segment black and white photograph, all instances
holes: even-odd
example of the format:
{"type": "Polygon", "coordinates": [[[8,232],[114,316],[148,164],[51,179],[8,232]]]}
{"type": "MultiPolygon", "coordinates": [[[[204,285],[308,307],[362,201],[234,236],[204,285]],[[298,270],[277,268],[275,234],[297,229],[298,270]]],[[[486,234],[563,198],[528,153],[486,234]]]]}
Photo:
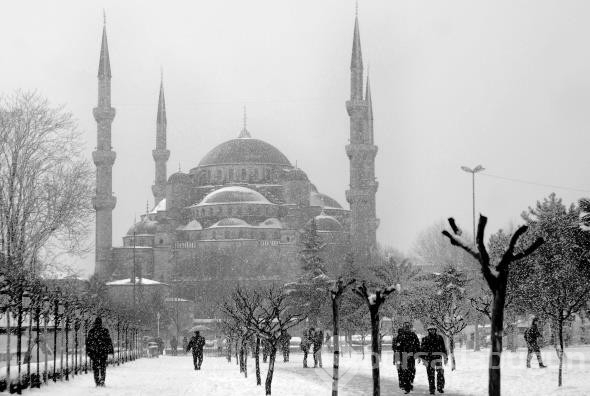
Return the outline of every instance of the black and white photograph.
{"type": "Polygon", "coordinates": [[[237,0],[205,1],[26,0],[0,2],[0,394],[62,395],[373,396],[448,394],[454,396],[590,396],[590,49],[590,3],[583,0],[474,1],[470,0],[237,0]]]}

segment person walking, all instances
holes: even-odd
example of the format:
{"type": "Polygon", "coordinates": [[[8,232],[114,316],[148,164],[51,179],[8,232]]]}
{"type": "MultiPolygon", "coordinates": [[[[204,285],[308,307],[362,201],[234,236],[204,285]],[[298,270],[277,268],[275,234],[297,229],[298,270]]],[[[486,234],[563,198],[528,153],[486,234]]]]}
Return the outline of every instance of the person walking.
{"type": "Polygon", "coordinates": [[[187,352],[192,349],[193,361],[195,371],[196,370],[200,370],[203,360],[203,348],[205,344],[205,339],[201,336],[199,331],[195,331],[194,335],[190,340],[187,346],[186,351],[187,352]]]}
{"type": "Polygon", "coordinates": [[[403,327],[398,330],[398,335],[392,345],[394,352],[394,363],[397,367],[398,373],[399,386],[407,395],[412,390],[416,371],[415,366],[415,356],[420,350],[420,343],[418,337],[412,330],[410,322],[404,322],[403,327]]]}
{"type": "Polygon", "coordinates": [[[88,356],[91,360],[94,375],[94,379],[96,386],[105,386],[107,359],[109,354],[114,354],[114,350],[111,338],[108,329],[102,327],[102,320],[100,316],[97,316],[93,325],[88,332],[86,339],[86,348],[88,356]]]}
{"type": "Polygon", "coordinates": [[[444,389],[445,381],[444,376],[443,359],[445,366],[448,362],[447,351],[443,337],[437,333],[437,328],[433,323],[427,326],[428,334],[422,340],[420,351],[420,356],[426,366],[430,394],[435,394],[435,372],[436,374],[436,388],[439,393],[444,393],[444,389]]]}
{"type": "Polygon", "coordinates": [[[319,366],[321,369],[322,365],[322,357],[321,353],[324,340],[324,334],[322,330],[320,329],[314,333],[312,340],[313,347],[314,367],[315,368],[319,366]]]}
{"type": "Polygon", "coordinates": [[[547,366],[543,364],[539,346],[538,343],[538,338],[542,336],[538,329],[538,318],[534,317],[531,322],[531,326],[525,330],[524,335],[525,340],[527,345],[527,354],[526,367],[530,368],[531,361],[533,352],[536,354],[540,369],[541,368],[546,368],[547,366]]]}
{"type": "Polygon", "coordinates": [[[289,360],[290,348],[290,341],[292,337],[291,336],[286,330],[282,330],[281,332],[280,341],[280,345],[282,349],[284,362],[288,362],[289,360]]]}
{"type": "Polygon", "coordinates": [[[312,345],[311,339],[312,340],[313,338],[314,330],[315,329],[311,328],[309,329],[304,331],[303,335],[301,340],[300,347],[303,352],[303,367],[306,368],[308,367],[307,363],[307,359],[309,351],[312,345]]]}
{"type": "Polygon", "coordinates": [[[185,355],[186,355],[187,352],[188,340],[186,336],[187,335],[183,336],[182,345],[182,349],[185,355]]]}
{"type": "Polygon", "coordinates": [[[177,338],[174,336],[173,336],[170,341],[171,353],[172,356],[176,356],[177,355],[177,351],[178,343],[177,338]]]}

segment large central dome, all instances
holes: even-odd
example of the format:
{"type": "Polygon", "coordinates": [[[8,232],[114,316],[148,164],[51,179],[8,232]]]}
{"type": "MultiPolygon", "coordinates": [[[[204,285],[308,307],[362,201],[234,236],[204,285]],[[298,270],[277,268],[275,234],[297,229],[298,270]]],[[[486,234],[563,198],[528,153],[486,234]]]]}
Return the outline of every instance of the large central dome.
{"type": "Polygon", "coordinates": [[[221,165],[240,164],[261,164],[282,165],[291,167],[289,160],[276,148],[270,144],[258,139],[248,138],[236,138],[220,144],[207,153],[200,162],[199,166],[221,165]]]}

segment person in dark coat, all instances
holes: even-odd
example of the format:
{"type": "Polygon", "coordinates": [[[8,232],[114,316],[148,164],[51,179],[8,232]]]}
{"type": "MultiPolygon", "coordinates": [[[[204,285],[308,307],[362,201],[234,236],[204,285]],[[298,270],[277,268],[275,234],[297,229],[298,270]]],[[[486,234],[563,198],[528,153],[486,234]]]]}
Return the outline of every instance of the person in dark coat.
{"type": "Polygon", "coordinates": [[[314,368],[319,366],[321,369],[322,365],[322,358],[321,353],[323,345],[324,339],[324,334],[322,330],[319,330],[314,333],[312,340],[313,350],[314,364],[314,368]]]}
{"type": "Polygon", "coordinates": [[[172,356],[176,356],[177,354],[177,350],[178,342],[176,337],[174,335],[170,341],[171,353],[172,356]]]}
{"type": "Polygon", "coordinates": [[[300,345],[300,347],[303,352],[303,367],[306,368],[308,367],[307,363],[307,359],[309,351],[312,345],[312,342],[314,331],[313,327],[309,329],[304,331],[302,337],[300,345]]]}
{"type": "Polygon", "coordinates": [[[205,339],[201,336],[199,331],[195,331],[195,335],[191,338],[187,346],[186,351],[187,352],[192,349],[193,361],[195,370],[200,370],[202,364],[203,358],[203,348],[205,344],[205,339]]]}
{"type": "Polygon", "coordinates": [[[279,341],[283,354],[284,362],[288,362],[289,360],[290,348],[290,344],[291,336],[286,330],[282,330],[281,335],[279,341]]]}
{"type": "Polygon", "coordinates": [[[528,368],[532,367],[530,365],[532,357],[533,352],[536,354],[540,369],[541,368],[546,368],[547,366],[543,364],[541,356],[540,349],[538,343],[538,338],[542,336],[538,329],[538,318],[532,318],[531,326],[525,330],[524,337],[527,344],[527,354],[526,367],[528,368]]]}
{"type": "Polygon", "coordinates": [[[420,349],[420,343],[416,334],[412,331],[410,322],[404,322],[403,326],[404,327],[398,330],[398,335],[392,344],[392,347],[394,351],[394,363],[397,367],[399,384],[400,388],[405,391],[406,394],[413,390],[413,384],[416,372],[415,365],[415,357],[420,349]]]}
{"type": "Polygon", "coordinates": [[[161,355],[163,354],[164,348],[164,342],[162,338],[158,336],[158,337],[155,338],[155,342],[157,343],[158,347],[158,354],[161,355]]]}
{"type": "Polygon", "coordinates": [[[114,354],[114,350],[111,338],[107,328],[102,327],[102,320],[100,316],[97,316],[93,325],[88,332],[86,340],[86,348],[88,356],[91,360],[94,374],[94,378],[96,386],[105,386],[106,369],[108,354],[114,354]]]}
{"type": "Polygon", "coordinates": [[[420,351],[420,357],[426,366],[429,385],[430,394],[435,394],[435,372],[436,374],[436,388],[439,393],[444,393],[444,386],[445,384],[443,362],[446,365],[448,361],[446,345],[442,336],[437,334],[437,329],[435,325],[432,324],[427,327],[429,333],[422,340],[420,351]]]}

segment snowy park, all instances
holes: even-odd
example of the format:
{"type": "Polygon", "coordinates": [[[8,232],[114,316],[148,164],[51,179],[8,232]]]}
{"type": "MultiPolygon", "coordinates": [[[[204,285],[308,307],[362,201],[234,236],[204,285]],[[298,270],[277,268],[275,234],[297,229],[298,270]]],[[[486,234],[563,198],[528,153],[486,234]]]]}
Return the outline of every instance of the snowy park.
{"type": "MultiPolygon", "coordinates": [[[[39,389],[24,390],[22,394],[71,395],[98,395],[125,396],[140,395],[144,396],[187,395],[194,394],[224,396],[249,396],[264,395],[264,386],[256,386],[253,359],[249,360],[248,379],[240,373],[234,360],[230,363],[223,357],[205,357],[201,371],[195,371],[192,366],[191,357],[187,356],[161,356],[157,358],[142,358],[124,365],[107,367],[106,387],[95,387],[91,373],[75,377],[68,382],[51,383],[39,389]]],[[[540,370],[535,363],[531,369],[525,369],[526,351],[521,348],[515,353],[509,352],[503,353],[502,370],[502,394],[507,396],[534,395],[590,395],[590,346],[568,348],[565,369],[564,385],[558,390],[557,383],[557,358],[553,349],[543,348],[542,352],[548,368],[540,370]]],[[[273,394],[294,396],[329,395],[331,391],[331,355],[324,352],[324,368],[301,368],[302,354],[292,354],[289,363],[276,362],[273,394]]],[[[488,351],[472,352],[460,348],[457,352],[457,369],[453,372],[447,367],[445,371],[446,381],[445,394],[459,396],[487,394],[487,371],[488,351]]],[[[340,395],[347,396],[367,395],[371,393],[371,380],[370,363],[367,356],[363,361],[359,352],[349,357],[345,355],[341,360],[341,384],[340,395]]],[[[381,365],[381,395],[399,395],[404,393],[398,388],[395,369],[392,363],[392,355],[389,351],[384,353],[381,365]]],[[[428,395],[428,388],[424,366],[418,365],[413,395],[428,395]]],[[[266,365],[262,364],[261,375],[266,375],[266,365]]]]}

